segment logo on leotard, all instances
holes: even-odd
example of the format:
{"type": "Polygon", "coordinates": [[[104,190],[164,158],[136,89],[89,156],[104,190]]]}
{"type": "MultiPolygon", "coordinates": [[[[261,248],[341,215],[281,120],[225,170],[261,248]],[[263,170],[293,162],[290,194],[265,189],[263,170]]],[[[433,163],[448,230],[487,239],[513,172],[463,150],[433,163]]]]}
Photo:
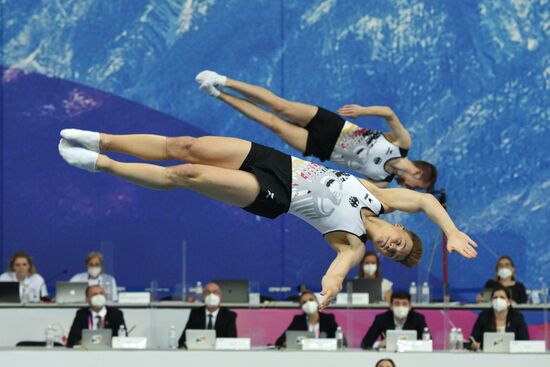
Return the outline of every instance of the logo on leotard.
{"type": "Polygon", "coordinates": [[[266,194],[266,198],[270,199],[274,199],[274,192],[273,194],[270,190],[266,190],[269,192],[266,194]]]}
{"type": "Polygon", "coordinates": [[[359,204],[359,201],[357,197],[352,196],[349,198],[349,202],[352,207],[357,208],[359,204]]]}
{"type": "Polygon", "coordinates": [[[373,160],[376,165],[380,164],[382,160],[380,157],[377,157],[373,160]]]}

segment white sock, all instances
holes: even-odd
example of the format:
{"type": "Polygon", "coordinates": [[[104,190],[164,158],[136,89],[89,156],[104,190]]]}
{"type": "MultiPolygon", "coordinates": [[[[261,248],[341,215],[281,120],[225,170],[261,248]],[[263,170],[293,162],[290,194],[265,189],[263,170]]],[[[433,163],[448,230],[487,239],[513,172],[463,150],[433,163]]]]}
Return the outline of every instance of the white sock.
{"type": "Polygon", "coordinates": [[[59,153],[66,162],[78,168],[84,169],[93,172],[99,172],[96,168],[96,164],[99,154],[95,152],[85,149],[81,147],[75,146],[65,139],[61,139],[58,146],[59,153]]]}
{"type": "Polygon", "coordinates": [[[207,79],[200,85],[199,90],[204,93],[208,94],[209,96],[217,98],[220,94],[220,91],[218,90],[210,79],[207,79]]]}
{"type": "Polygon", "coordinates": [[[195,79],[198,84],[202,85],[206,80],[210,79],[216,87],[224,87],[227,80],[227,77],[219,74],[213,71],[208,70],[204,70],[196,75],[195,79]]]}
{"type": "Polygon", "coordinates": [[[74,143],[77,143],[83,146],[87,149],[95,152],[99,152],[100,134],[96,132],[89,131],[77,129],[63,129],[60,133],[61,137],[74,143]]]}

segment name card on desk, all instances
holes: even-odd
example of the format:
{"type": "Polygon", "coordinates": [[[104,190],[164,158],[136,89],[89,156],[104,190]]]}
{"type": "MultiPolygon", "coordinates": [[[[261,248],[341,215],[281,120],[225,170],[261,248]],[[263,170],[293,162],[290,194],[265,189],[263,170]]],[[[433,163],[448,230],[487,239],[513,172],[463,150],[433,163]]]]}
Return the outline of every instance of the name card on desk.
{"type": "Polygon", "coordinates": [[[151,293],[149,292],[120,292],[119,295],[118,303],[127,304],[146,304],[146,305],[150,304],[151,300],[151,293]]]}
{"type": "MultiPolygon", "coordinates": [[[[369,294],[367,293],[352,293],[351,296],[351,301],[352,305],[368,305],[369,303],[369,294]]],[[[336,304],[340,305],[344,305],[348,304],[348,294],[346,293],[339,293],[337,296],[336,300],[336,304]]]]}
{"type": "Polygon", "coordinates": [[[112,337],[112,349],[146,349],[147,345],[147,337],[112,337]]]}
{"type": "Polygon", "coordinates": [[[216,350],[251,350],[251,338],[216,338],[216,342],[215,347],[216,350]]]}
{"type": "Polygon", "coordinates": [[[432,340],[397,340],[397,352],[433,352],[433,345],[432,340]]]}
{"type": "Polygon", "coordinates": [[[316,339],[310,338],[312,339],[304,339],[302,342],[302,350],[317,351],[333,351],[337,350],[337,342],[335,338],[329,339],[316,339]]]}
{"type": "Polygon", "coordinates": [[[518,340],[510,341],[510,353],[546,353],[545,340],[534,340],[530,341],[518,340]]]}

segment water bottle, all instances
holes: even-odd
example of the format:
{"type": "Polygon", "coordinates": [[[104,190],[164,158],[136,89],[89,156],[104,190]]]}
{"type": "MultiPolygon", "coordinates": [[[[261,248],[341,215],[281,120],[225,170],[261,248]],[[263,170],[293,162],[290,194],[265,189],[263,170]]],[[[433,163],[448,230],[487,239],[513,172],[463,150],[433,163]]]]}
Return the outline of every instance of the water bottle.
{"type": "Polygon", "coordinates": [[[195,303],[201,303],[203,290],[202,282],[201,281],[197,281],[195,288],[195,303]]]}
{"type": "Polygon", "coordinates": [[[343,341],[343,332],[341,327],[339,326],[338,326],[335,333],[335,337],[337,342],[337,349],[339,350],[343,350],[344,346],[343,341]]]}
{"type": "Polygon", "coordinates": [[[461,328],[458,328],[456,334],[456,350],[461,351],[463,350],[464,338],[461,328]]]}
{"type": "Polygon", "coordinates": [[[430,291],[429,286],[427,282],[424,282],[422,286],[421,293],[421,303],[425,304],[429,304],[430,302],[430,291]]]}
{"type": "Polygon", "coordinates": [[[454,326],[450,331],[449,336],[449,343],[448,347],[450,351],[455,351],[457,346],[456,342],[457,338],[457,330],[454,326]]]}
{"type": "Polygon", "coordinates": [[[118,330],[118,337],[127,337],[127,335],[126,328],[124,324],[120,325],[120,326],[118,330]]]}
{"type": "Polygon", "coordinates": [[[45,330],[45,336],[46,348],[52,348],[54,347],[55,335],[54,329],[52,325],[48,325],[48,326],[45,330]]]}
{"type": "Polygon", "coordinates": [[[409,291],[411,297],[411,301],[412,303],[416,303],[418,301],[417,292],[417,287],[415,282],[413,281],[410,286],[409,291]]]}
{"type": "Polygon", "coordinates": [[[427,341],[431,340],[431,337],[428,327],[425,327],[423,331],[422,338],[422,340],[427,341]]]}
{"type": "Polygon", "coordinates": [[[176,333],[175,326],[173,325],[171,325],[169,329],[168,338],[169,339],[168,344],[170,349],[176,349],[177,347],[176,333]]]}

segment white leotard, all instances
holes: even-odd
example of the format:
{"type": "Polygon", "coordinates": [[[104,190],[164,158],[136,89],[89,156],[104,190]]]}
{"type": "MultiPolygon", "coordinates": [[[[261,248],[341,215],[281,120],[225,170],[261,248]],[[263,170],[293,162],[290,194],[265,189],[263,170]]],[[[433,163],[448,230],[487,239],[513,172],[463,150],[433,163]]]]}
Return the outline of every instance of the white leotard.
{"type": "Polygon", "coordinates": [[[407,150],[400,148],[386,139],[382,132],[360,127],[348,121],[346,121],[341,131],[330,157],[330,160],[336,163],[350,168],[358,172],[363,174],[368,178],[375,181],[391,181],[393,175],[387,172],[384,168],[386,163],[393,159],[402,158],[407,156],[407,150]]]}
{"type": "Polygon", "coordinates": [[[361,208],[367,208],[377,216],[383,212],[382,204],[356,177],[341,171],[333,170],[317,164],[292,157],[292,174],[291,197],[289,212],[299,217],[317,229],[324,235],[330,232],[339,231],[351,233],[366,241],[366,233],[361,215],[361,208]]]}

